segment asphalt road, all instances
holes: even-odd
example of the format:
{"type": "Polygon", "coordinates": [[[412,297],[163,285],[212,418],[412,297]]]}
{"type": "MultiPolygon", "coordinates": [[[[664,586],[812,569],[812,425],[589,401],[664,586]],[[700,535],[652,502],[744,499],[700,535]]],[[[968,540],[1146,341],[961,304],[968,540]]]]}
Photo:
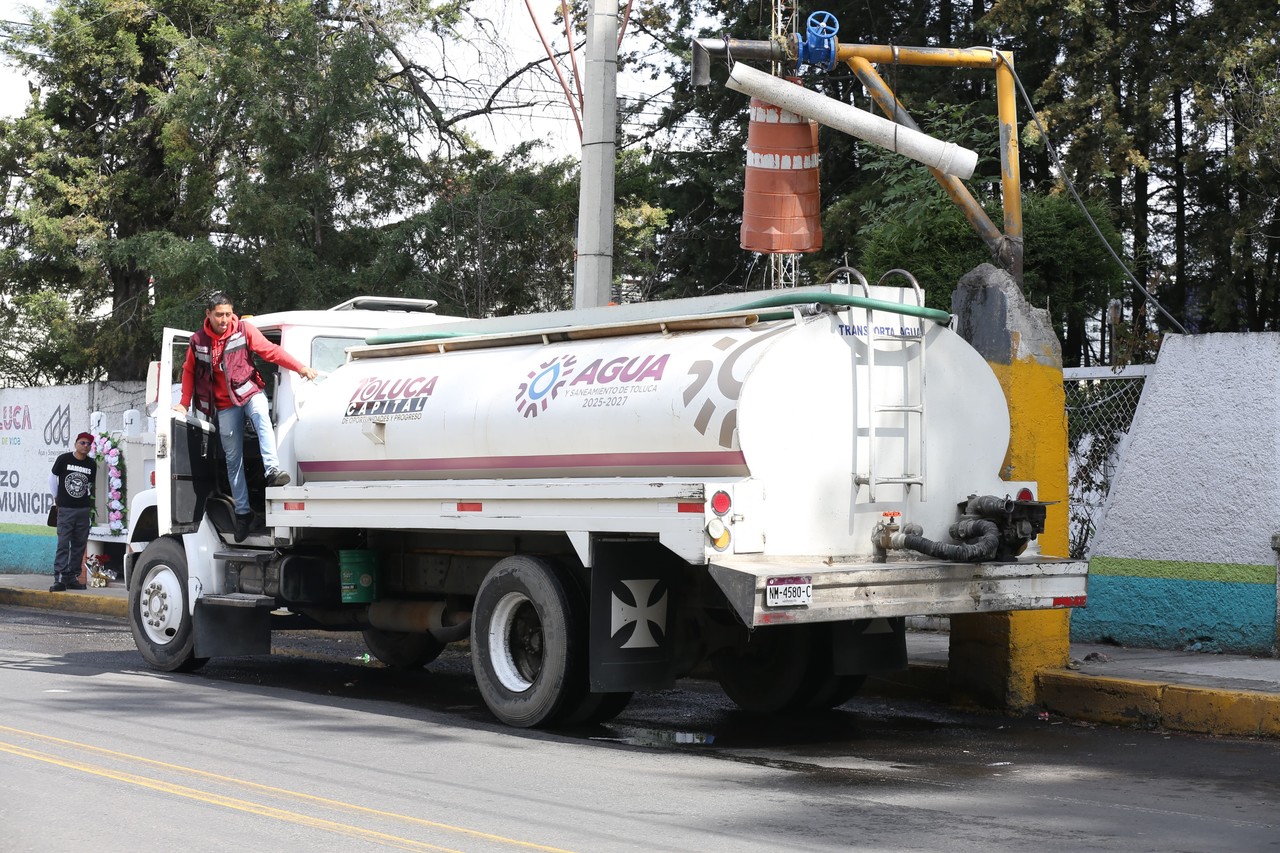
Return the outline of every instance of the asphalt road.
{"type": "Polygon", "coordinates": [[[0,606],[0,847],[6,851],[272,850],[402,850],[747,851],[801,850],[936,851],[1280,851],[1280,743],[1095,727],[1053,719],[964,713],[925,704],[855,700],[833,713],[778,722],[744,717],[711,685],[699,681],[640,697],[611,725],[570,732],[522,732],[497,725],[480,702],[465,654],[449,652],[427,672],[404,673],[365,662],[359,635],[279,634],[274,657],[217,660],[191,676],[147,671],[122,621],[0,606]]]}

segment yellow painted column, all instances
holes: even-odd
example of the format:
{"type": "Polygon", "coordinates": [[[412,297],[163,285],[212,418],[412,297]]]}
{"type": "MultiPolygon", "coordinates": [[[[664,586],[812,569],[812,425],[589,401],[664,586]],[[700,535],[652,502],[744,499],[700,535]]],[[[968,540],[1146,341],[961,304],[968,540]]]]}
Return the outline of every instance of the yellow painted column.
{"type": "MultiPolygon", "coordinates": [[[[957,315],[957,331],[983,354],[998,379],[1008,401],[1011,427],[1010,442],[1001,474],[1004,479],[1037,481],[1039,500],[1058,502],[1048,508],[1045,531],[1038,539],[1042,555],[1065,556],[1069,551],[1068,520],[1067,432],[1060,346],[1045,311],[1031,307],[1007,272],[985,264],[966,276],[953,296],[952,312],[957,315]]],[[[989,706],[1019,709],[1035,704],[1035,677],[1038,670],[1065,666],[1069,657],[1069,610],[1047,610],[954,616],[951,621],[949,679],[953,692],[989,706]]]]}

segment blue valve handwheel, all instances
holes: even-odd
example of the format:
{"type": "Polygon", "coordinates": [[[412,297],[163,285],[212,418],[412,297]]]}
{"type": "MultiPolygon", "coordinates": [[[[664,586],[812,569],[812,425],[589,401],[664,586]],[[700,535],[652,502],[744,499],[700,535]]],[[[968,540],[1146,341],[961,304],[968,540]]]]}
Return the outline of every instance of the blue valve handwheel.
{"type": "Polygon", "coordinates": [[[824,39],[836,37],[839,30],[839,22],[835,15],[828,11],[814,11],[807,20],[807,31],[810,36],[824,39]]]}

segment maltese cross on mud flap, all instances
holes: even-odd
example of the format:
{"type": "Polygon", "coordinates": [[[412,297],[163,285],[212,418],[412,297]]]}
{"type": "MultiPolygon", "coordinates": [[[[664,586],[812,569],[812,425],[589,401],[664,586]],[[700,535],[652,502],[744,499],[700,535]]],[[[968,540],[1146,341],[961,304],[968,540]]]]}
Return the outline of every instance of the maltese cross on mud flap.
{"type": "Polygon", "coordinates": [[[656,602],[652,601],[655,589],[659,583],[658,579],[621,580],[621,582],[629,591],[634,603],[630,604],[620,599],[616,592],[611,593],[612,602],[611,637],[616,637],[620,631],[630,624],[635,625],[630,637],[620,648],[658,648],[659,644],[650,626],[655,626],[658,632],[665,635],[667,594],[663,589],[661,596],[656,602]]]}

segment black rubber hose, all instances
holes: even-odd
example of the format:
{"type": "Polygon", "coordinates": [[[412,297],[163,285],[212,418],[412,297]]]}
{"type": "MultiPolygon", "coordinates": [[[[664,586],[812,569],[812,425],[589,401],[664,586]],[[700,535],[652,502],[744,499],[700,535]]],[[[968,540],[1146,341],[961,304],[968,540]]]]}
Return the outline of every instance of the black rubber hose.
{"type": "Polygon", "coordinates": [[[920,535],[906,534],[901,541],[906,547],[939,559],[955,562],[977,562],[993,558],[997,552],[1000,539],[999,529],[994,522],[984,519],[974,519],[969,521],[968,528],[977,534],[975,540],[964,544],[953,544],[936,542],[920,535]]]}

